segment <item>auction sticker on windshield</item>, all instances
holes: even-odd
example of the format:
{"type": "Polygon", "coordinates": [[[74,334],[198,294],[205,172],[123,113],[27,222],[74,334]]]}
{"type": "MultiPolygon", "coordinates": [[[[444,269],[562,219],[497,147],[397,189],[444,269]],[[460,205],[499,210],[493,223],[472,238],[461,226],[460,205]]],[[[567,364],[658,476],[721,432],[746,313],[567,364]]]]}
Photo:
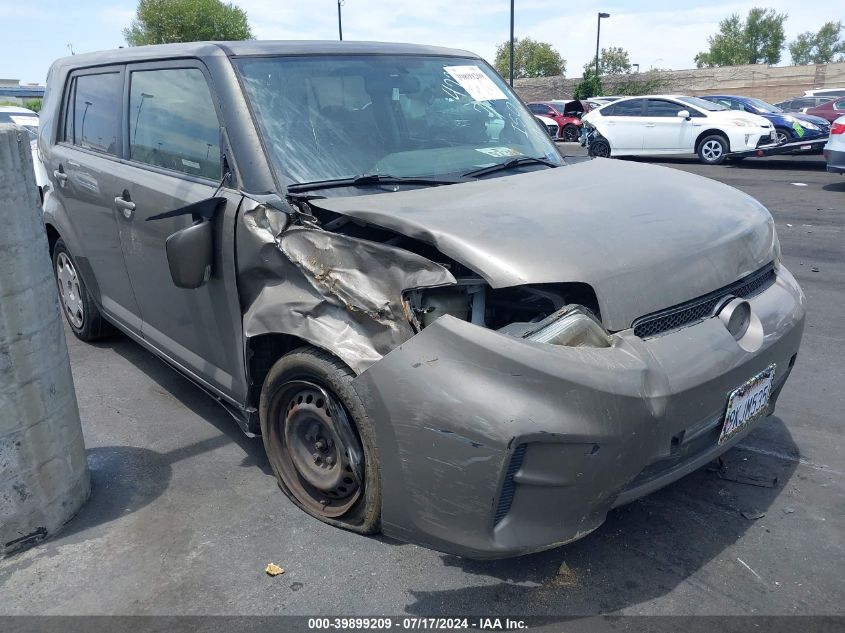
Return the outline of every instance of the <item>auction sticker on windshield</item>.
{"type": "Polygon", "coordinates": [[[466,65],[464,66],[447,66],[443,69],[476,101],[484,101],[506,99],[507,97],[497,85],[476,65],[466,65]]]}
{"type": "Polygon", "coordinates": [[[493,157],[505,157],[522,156],[521,152],[515,149],[507,147],[494,147],[490,148],[476,148],[476,151],[486,154],[493,157]]]}
{"type": "Polygon", "coordinates": [[[773,363],[763,371],[754,376],[730,394],[723,426],[718,443],[722,444],[744,428],[766,410],[768,405],[775,373],[775,367],[773,363]]]}

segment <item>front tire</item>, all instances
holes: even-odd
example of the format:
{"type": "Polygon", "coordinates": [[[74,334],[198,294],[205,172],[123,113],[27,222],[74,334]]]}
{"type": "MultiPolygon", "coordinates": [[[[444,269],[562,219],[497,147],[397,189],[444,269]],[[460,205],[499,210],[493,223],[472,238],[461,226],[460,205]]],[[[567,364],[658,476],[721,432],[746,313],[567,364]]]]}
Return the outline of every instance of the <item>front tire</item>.
{"type": "Polygon", "coordinates": [[[723,163],[729,151],[729,145],[727,139],[721,135],[714,134],[706,137],[699,143],[697,153],[699,158],[702,163],[710,165],[717,165],[723,163]]]}
{"type": "Polygon", "coordinates": [[[564,142],[577,142],[579,138],[579,131],[576,125],[570,124],[565,124],[561,134],[561,136],[564,142]]]}
{"type": "Polygon", "coordinates": [[[790,132],[784,128],[777,127],[776,129],[775,127],[777,144],[783,144],[789,142],[791,138],[790,132]]]}
{"type": "Polygon", "coordinates": [[[61,307],[67,322],[73,333],[77,338],[85,342],[90,342],[102,339],[114,334],[114,328],[106,321],[93,301],[83,280],[79,275],[74,261],[63,240],[59,238],[54,245],[53,254],[53,268],[61,307]]]}
{"type": "Polygon", "coordinates": [[[329,524],[363,534],[379,532],[381,509],[381,488],[380,467],[374,428],[352,384],[355,375],[344,363],[327,352],[315,347],[303,347],[289,353],[276,362],[267,375],[260,397],[259,416],[265,450],[280,488],[294,503],[309,514],[329,524]]]}

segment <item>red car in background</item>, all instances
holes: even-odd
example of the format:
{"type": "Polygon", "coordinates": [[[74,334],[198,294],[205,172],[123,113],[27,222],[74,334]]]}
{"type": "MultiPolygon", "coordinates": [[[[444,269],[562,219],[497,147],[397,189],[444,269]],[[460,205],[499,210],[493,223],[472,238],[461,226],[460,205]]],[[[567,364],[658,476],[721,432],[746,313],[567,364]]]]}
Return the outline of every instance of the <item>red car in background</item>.
{"type": "Polygon", "coordinates": [[[840,97],[836,99],[812,108],[808,108],[805,112],[807,114],[821,117],[831,122],[845,114],[845,97],[840,97]]]}
{"type": "Polygon", "coordinates": [[[578,100],[565,101],[561,100],[550,100],[552,101],[531,102],[526,104],[532,113],[553,119],[559,125],[558,139],[569,142],[578,141],[581,127],[581,116],[590,110],[590,106],[586,102],[578,100]]]}

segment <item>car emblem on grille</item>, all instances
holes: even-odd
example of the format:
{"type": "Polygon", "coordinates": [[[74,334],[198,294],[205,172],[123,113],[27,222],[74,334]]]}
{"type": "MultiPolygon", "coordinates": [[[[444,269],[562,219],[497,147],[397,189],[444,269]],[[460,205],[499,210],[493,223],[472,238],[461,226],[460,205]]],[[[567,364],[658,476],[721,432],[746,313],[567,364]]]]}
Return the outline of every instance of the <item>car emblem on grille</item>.
{"type": "Polygon", "coordinates": [[[726,328],[736,340],[741,340],[748,330],[751,320],[751,308],[749,303],[746,299],[741,299],[733,295],[728,295],[718,303],[714,311],[726,328]]]}

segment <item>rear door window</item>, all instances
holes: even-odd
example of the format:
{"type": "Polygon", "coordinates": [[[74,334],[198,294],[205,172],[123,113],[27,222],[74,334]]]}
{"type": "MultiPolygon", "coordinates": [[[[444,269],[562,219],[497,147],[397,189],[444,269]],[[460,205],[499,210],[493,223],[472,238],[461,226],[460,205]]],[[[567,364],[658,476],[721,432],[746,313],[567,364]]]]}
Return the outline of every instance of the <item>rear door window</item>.
{"type": "Polygon", "coordinates": [[[83,148],[116,156],[120,156],[120,127],[123,81],[121,72],[76,75],[72,80],[65,116],[64,141],[68,142],[83,148]]]}
{"type": "Polygon", "coordinates": [[[631,99],[614,103],[601,111],[607,116],[624,116],[628,117],[637,116],[644,116],[643,112],[645,100],[643,99],[631,99]]]}
{"type": "Polygon", "coordinates": [[[129,159],[194,176],[219,180],[222,172],[219,139],[220,124],[209,87],[204,74],[198,67],[132,71],[130,76],[129,103],[129,159]]]}

